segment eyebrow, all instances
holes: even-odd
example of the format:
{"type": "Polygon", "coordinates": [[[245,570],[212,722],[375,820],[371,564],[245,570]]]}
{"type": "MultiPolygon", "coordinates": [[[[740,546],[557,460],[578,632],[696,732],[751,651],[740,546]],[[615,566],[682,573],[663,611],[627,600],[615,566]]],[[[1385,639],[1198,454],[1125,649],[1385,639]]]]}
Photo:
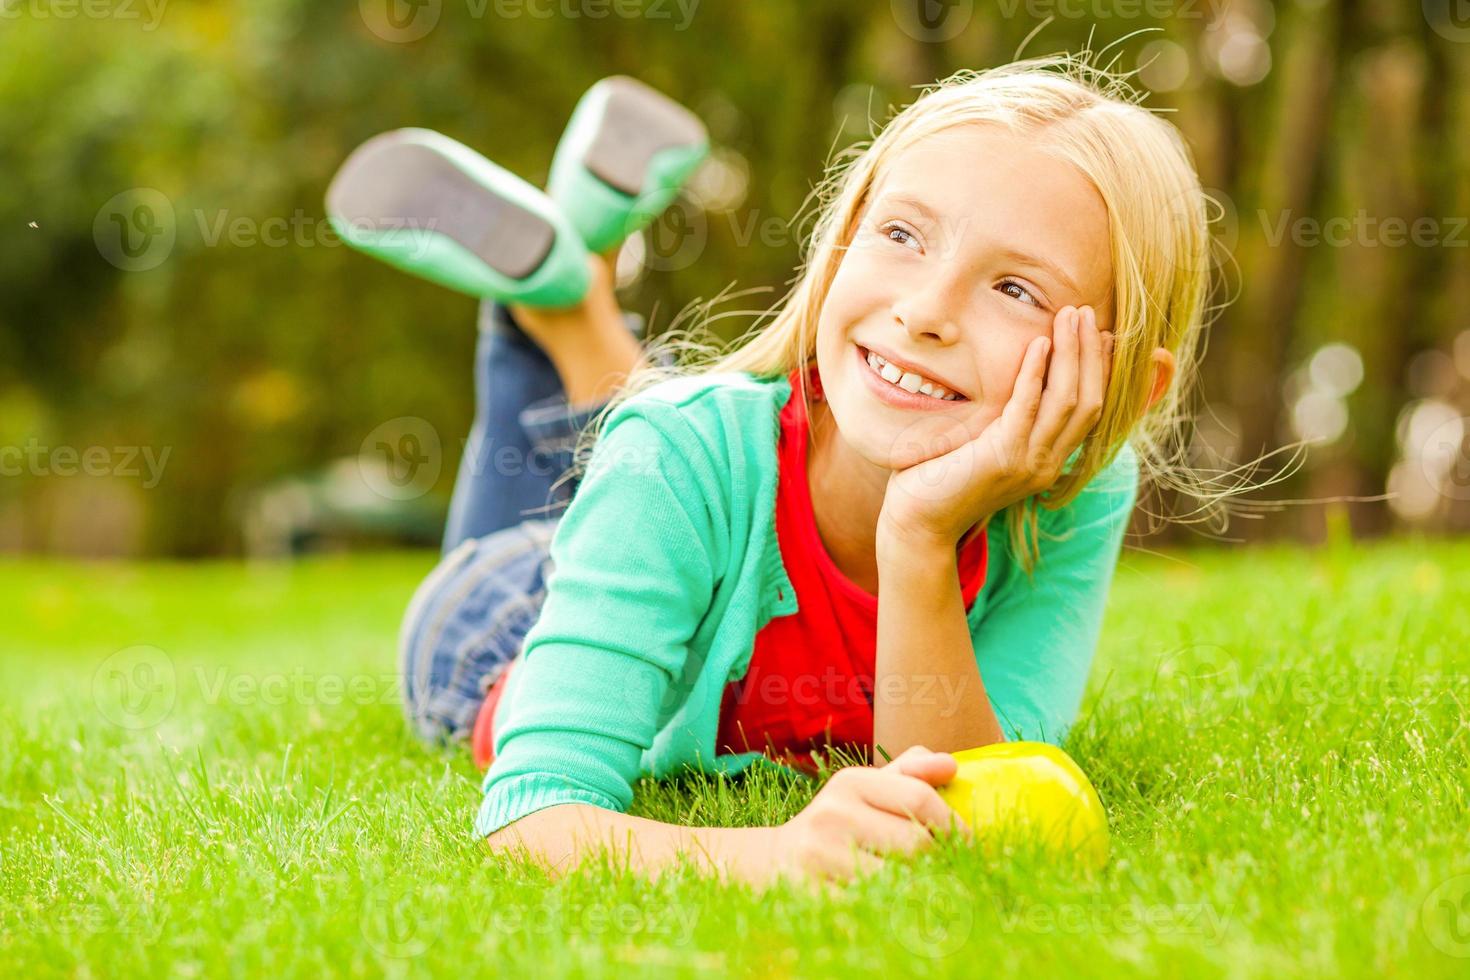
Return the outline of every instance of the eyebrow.
{"type": "Polygon", "coordinates": [[[1048,274],[1075,294],[1080,294],[1081,290],[1071,278],[1059,266],[1047,259],[1014,249],[1006,249],[1001,254],[1008,259],[1033,268],[1048,274]]]}
{"type": "MultiPolygon", "coordinates": [[[[1025,251],[1013,248],[1006,248],[1001,253],[1003,258],[1032,268],[1047,274],[1075,294],[1080,294],[1081,290],[1076,283],[1060,266],[1048,259],[1025,251]]],[[[936,210],[917,197],[907,194],[892,194],[880,199],[882,203],[907,206],[922,214],[929,220],[942,225],[943,220],[936,210]]]]}
{"type": "Polygon", "coordinates": [[[940,215],[932,208],[919,198],[904,194],[893,194],[879,200],[884,203],[907,206],[919,212],[932,221],[937,222],[941,221],[940,215]]]}

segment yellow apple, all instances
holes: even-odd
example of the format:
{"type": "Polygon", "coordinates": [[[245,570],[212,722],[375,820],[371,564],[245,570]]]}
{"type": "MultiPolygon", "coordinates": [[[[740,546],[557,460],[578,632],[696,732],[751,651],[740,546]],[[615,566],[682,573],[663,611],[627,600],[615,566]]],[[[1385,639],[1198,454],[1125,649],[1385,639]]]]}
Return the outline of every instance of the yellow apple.
{"type": "Polygon", "coordinates": [[[937,791],[981,839],[988,836],[1013,836],[1038,840],[1051,852],[1075,854],[1086,865],[1100,869],[1108,858],[1109,840],[1106,814],[1095,788],[1070,756],[1050,744],[1031,742],[1005,742],[953,753],[959,767],[955,778],[937,791]]]}

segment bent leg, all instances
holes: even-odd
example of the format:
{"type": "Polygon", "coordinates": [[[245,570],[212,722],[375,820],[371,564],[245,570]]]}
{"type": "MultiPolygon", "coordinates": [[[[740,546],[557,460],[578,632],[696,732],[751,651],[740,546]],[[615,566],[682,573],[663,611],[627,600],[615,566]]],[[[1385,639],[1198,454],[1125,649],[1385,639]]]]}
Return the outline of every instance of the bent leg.
{"type": "Polygon", "coordinates": [[[487,690],[519,653],[526,635],[538,616],[546,595],[545,583],[551,569],[550,548],[556,520],[528,520],[494,534],[467,540],[447,555],[416,591],[404,619],[398,640],[405,713],[416,734],[432,743],[468,739],[487,690]]]}

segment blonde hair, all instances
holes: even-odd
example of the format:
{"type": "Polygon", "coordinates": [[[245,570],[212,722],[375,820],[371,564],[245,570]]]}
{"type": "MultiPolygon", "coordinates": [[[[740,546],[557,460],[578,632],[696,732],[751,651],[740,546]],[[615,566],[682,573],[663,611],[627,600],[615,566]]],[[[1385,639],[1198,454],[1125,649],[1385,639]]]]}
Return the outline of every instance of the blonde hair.
{"type": "MultiPolygon", "coordinates": [[[[726,351],[713,351],[673,332],[663,343],[686,355],[680,365],[647,364],[632,374],[586,433],[579,449],[589,446],[607,412],[630,395],[672,375],[740,371],[760,377],[783,376],[814,361],[818,319],[844,252],[859,224],[872,189],[895,157],[918,140],[957,126],[980,123],[1005,126],[1018,135],[1034,136],[1091,180],[1107,207],[1112,252],[1115,348],[1103,413],[1074,464],[1040,499],[1034,496],[1005,509],[1011,549],[1029,575],[1038,559],[1038,507],[1064,507],[1131,441],[1145,475],[1162,485],[1216,501],[1232,491],[1208,490],[1190,475],[1188,464],[1188,400],[1197,378],[1197,352],[1212,286],[1208,202],[1182,137],[1173,126],[1143,107],[1124,77],[1088,64],[1084,56],[1056,56],[1020,61],[986,71],[962,71],[930,87],[894,117],[871,142],[846,149],[832,164],[813,198],[819,206],[799,276],[786,298],[726,351]],[[1177,367],[1173,383],[1151,411],[1147,409],[1154,376],[1151,354],[1159,346],[1173,352],[1177,367]]],[[[800,396],[811,406],[805,371],[801,371],[800,396]]]]}

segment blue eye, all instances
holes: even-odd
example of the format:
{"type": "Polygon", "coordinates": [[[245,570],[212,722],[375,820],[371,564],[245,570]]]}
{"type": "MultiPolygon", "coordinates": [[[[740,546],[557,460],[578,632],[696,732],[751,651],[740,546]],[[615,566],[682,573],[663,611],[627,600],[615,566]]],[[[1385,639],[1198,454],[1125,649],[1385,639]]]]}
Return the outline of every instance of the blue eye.
{"type": "Polygon", "coordinates": [[[1006,280],[1000,284],[999,289],[1009,295],[1031,305],[1040,307],[1040,303],[1032,293],[1020,284],[1012,280],[1006,280]]]}

